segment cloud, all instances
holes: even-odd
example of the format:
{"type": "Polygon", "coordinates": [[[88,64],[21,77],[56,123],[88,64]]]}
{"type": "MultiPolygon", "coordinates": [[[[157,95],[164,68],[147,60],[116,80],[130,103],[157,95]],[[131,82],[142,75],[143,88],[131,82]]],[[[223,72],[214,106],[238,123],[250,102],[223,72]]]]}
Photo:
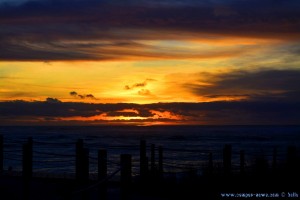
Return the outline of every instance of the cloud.
{"type": "Polygon", "coordinates": [[[86,97],[87,98],[95,99],[94,95],[90,94],[87,94],[86,97]]]}
{"type": "Polygon", "coordinates": [[[84,99],[85,99],[85,96],[83,95],[78,95],[79,98],[84,99]]]}
{"type": "Polygon", "coordinates": [[[61,103],[61,101],[55,98],[51,98],[49,96],[46,100],[47,103],[61,103]]]}
{"type": "Polygon", "coordinates": [[[73,91],[72,90],[69,94],[74,97],[77,98],[84,99],[88,98],[86,99],[92,99],[96,100],[98,98],[93,97],[95,96],[91,94],[78,94],[77,92],[73,91]]]}
{"type": "Polygon", "coordinates": [[[296,101],[272,101],[266,100],[236,101],[231,102],[227,101],[196,103],[166,103],[140,104],[97,104],[85,103],[61,102],[50,98],[45,101],[36,101],[32,102],[18,101],[0,102],[0,125],[20,125],[21,121],[27,124],[38,124],[40,125],[49,123],[60,124],[66,123],[70,125],[82,124],[83,125],[99,123],[103,124],[117,122],[137,122],[141,123],[145,122],[165,122],[185,124],[211,124],[215,125],[236,124],[240,125],[245,124],[271,124],[275,125],[286,124],[299,124],[300,114],[300,100],[296,101]],[[47,121],[41,119],[52,119],[47,121]],[[56,103],[48,103],[54,101],[56,103]]]}
{"type": "Polygon", "coordinates": [[[148,82],[156,81],[155,79],[151,79],[149,78],[147,79],[143,82],[133,84],[129,86],[130,85],[125,85],[124,89],[127,90],[132,90],[138,88],[142,88],[138,90],[137,93],[139,95],[144,96],[148,96],[152,95],[150,90],[143,87],[146,87],[148,84],[148,82]]]}
{"type": "Polygon", "coordinates": [[[129,90],[140,87],[145,87],[147,84],[146,80],[145,82],[140,83],[136,83],[130,86],[129,85],[125,85],[124,89],[127,90],[129,90]]]}
{"type": "Polygon", "coordinates": [[[107,116],[114,117],[119,117],[117,116],[126,117],[136,117],[140,116],[139,111],[135,109],[122,109],[124,110],[113,111],[107,112],[107,116]]]}
{"type": "Polygon", "coordinates": [[[300,83],[300,70],[290,69],[275,70],[271,69],[267,69],[263,70],[249,71],[241,70],[237,70],[226,73],[218,74],[200,74],[197,76],[201,77],[201,81],[198,83],[188,83],[183,86],[187,88],[193,93],[197,95],[202,96],[209,98],[222,97],[241,97],[245,98],[249,100],[267,100],[271,101],[278,100],[291,101],[295,101],[300,99],[300,91],[297,83],[300,83]],[[201,84],[204,80],[207,84],[201,84]]]}
{"type": "MultiPolygon", "coordinates": [[[[130,85],[125,85],[124,88],[126,90],[131,90],[137,88],[146,87],[148,83],[148,82],[157,81],[154,79],[148,78],[144,81],[139,83],[137,83],[130,85]]],[[[141,91],[143,92],[143,88],[141,91]]],[[[147,91],[146,89],[145,91],[147,91]]]]}
{"type": "MultiPolygon", "coordinates": [[[[71,2],[67,0],[46,0],[42,1],[29,1],[22,4],[0,4],[0,60],[30,60],[34,61],[77,60],[112,60],[123,59],[127,60],[140,58],[149,59],[158,58],[162,59],[210,57],[215,56],[216,52],[203,53],[197,52],[192,53],[186,49],[177,53],[171,49],[162,50],[155,46],[141,42],[148,40],[165,40],[169,39],[178,40],[204,38],[214,38],[218,36],[232,36],[277,39],[292,41],[299,40],[300,34],[299,24],[300,12],[300,3],[293,0],[279,1],[267,0],[261,1],[257,0],[247,1],[176,1],[166,0],[161,2],[157,1],[116,1],[76,0],[71,2]]],[[[217,51],[218,54],[229,52],[228,51],[217,51]]],[[[238,49],[228,54],[238,53],[238,49]]]]}
{"type": "Polygon", "coordinates": [[[77,92],[73,91],[71,92],[70,93],[71,96],[75,96],[76,97],[78,95],[77,92]]]}

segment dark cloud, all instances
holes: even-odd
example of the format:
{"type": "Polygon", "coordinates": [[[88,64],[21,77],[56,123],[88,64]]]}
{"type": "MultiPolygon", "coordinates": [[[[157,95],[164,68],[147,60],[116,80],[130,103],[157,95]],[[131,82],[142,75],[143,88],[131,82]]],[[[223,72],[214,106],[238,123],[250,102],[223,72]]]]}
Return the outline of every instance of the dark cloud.
{"type": "MultiPolygon", "coordinates": [[[[146,87],[149,81],[150,82],[155,81],[155,79],[147,79],[143,82],[137,83],[130,85],[125,85],[124,89],[126,90],[130,90],[132,89],[146,87]]],[[[142,88],[141,92],[143,90],[142,88]]]]}
{"type": "Polygon", "coordinates": [[[90,94],[87,94],[86,97],[87,98],[95,99],[94,95],[90,94]]]}
{"type": "Polygon", "coordinates": [[[151,117],[147,120],[153,121],[157,120],[170,121],[174,120],[164,116],[163,112],[168,112],[174,115],[183,117],[177,120],[186,123],[209,124],[276,124],[300,124],[300,101],[266,101],[260,100],[227,102],[227,101],[196,103],[170,103],[138,104],[99,104],[83,103],[63,102],[55,101],[55,103],[49,103],[49,99],[46,101],[38,101],[32,102],[20,101],[0,102],[0,116],[2,125],[9,124],[18,124],[18,120],[29,120],[29,125],[33,119],[51,119],[51,121],[56,119],[55,123],[60,124],[60,118],[67,117],[90,117],[102,114],[113,117],[123,116],[132,117],[151,117]],[[151,118],[156,114],[152,111],[158,111],[155,113],[160,113],[162,119],[155,119],[151,118]]]}
{"type": "Polygon", "coordinates": [[[210,85],[194,84],[186,84],[183,86],[188,88],[195,94],[200,96],[204,96],[209,98],[220,97],[244,97],[251,100],[268,100],[272,101],[274,100],[295,101],[300,99],[299,81],[300,83],[300,70],[289,70],[291,69],[274,70],[268,69],[270,70],[250,71],[233,71],[228,73],[213,75],[215,74],[199,74],[199,77],[208,77],[207,81],[210,85]]]}
{"type": "Polygon", "coordinates": [[[88,117],[92,116],[106,112],[123,110],[128,108],[132,104],[95,104],[87,103],[65,102],[60,102],[52,98],[49,98],[45,101],[35,101],[31,102],[19,100],[13,101],[0,102],[0,116],[10,116],[8,117],[17,116],[15,117],[21,116],[54,117],[66,117],[77,116],[88,117]]]}
{"type": "Polygon", "coordinates": [[[47,103],[61,103],[61,101],[55,98],[51,98],[49,96],[46,100],[47,103]]]}
{"type": "Polygon", "coordinates": [[[69,93],[71,94],[69,95],[73,96],[77,96],[78,95],[77,92],[73,91],[69,93]]]}
{"type": "Polygon", "coordinates": [[[74,97],[77,98],[84,99],[88,98],[86,99],[92,99],[96,100],[95,96],[91,94],[78,94],[77,92],[73,91],[72,90],[69,94],[74,97]]]}
{"type": "Polygon", "coordinates": [[[130,86],[128,85],[127,84],[124,88],[127,90],[129,90],[140,87],[144,87],[148,84],[145,82],[141,83],[137,83],[130,86]]]}
{"type": "Polygon", "coordinates": [[[191,37],[198,38],[212,34],[217,35],[277,38],[288,40],[299,40],[300,34],[300,3],[294,0],[278,1],[270,0],[232,1],[175,1],[171,0],[159,1],[117,1],[75,0],[71,2],[67,0],[46,0],[42,1],[31,1],[21,4],[0,4],[0,60],[108,60],[121,59],[130,56],[151,58],[156,57],[175,56],[170,52],[152,53],[151,46],[146,46],[132,41],[152,39],[177,39],[191,37]]]}
{"type": "Polygon", "coordinates": [[[79,98],[84,99],[85,99],[85,96],[83,95],[77,95],[79,98]]]}

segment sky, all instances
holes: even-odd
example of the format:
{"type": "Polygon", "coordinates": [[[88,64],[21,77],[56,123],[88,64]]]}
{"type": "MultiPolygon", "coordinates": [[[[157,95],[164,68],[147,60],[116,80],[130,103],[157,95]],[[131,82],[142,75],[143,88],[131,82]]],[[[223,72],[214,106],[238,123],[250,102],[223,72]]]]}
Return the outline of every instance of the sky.
{"type": "Polygon", "coordinates": [[[300,1],[291,0],[147,0],[0,0],[0,125],[165,125],[248,125],[252,124],[279,125],[300,124],[300,1]]]}

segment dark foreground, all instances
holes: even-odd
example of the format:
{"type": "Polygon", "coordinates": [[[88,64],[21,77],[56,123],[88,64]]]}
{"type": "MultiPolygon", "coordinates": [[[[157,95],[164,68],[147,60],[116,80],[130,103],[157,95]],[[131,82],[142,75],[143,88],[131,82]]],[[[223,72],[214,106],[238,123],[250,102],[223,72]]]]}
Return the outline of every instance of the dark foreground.
{"type": "Polygon", "coordinates": [[[108,182],[99,184],[95,181],[90,181],[87,183],[79,183],[74,180],[66,179],[34,178],[30,180],[25,180],[21,177],[1,176],[0,181],[0,199],[7,200],[31,199],[32,200],[77,200],[86,199],[94,200],[98,199],[117,200],[121,199],[140,200],[149,200],[198,199],[210,199],[214,200],[229,199],[300,199],[300,193],[299,174],[286,172],[284,173],[247,175],[224,175],[220,176],[210,175],[206,175],[199,177],[194,177],[192,175],[184,180],[179,181],[174,179],[158,178],[151,178],[146,181],[133,180],[131,184],[121,185],[120,182],[108,182]]]}

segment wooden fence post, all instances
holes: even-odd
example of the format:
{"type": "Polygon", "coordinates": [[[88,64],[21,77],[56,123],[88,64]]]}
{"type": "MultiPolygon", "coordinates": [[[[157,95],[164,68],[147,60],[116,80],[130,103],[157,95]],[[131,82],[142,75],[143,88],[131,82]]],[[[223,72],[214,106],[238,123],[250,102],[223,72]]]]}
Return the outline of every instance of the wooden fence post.
{"type": "Polygon", "coordinates": [[[79,138],[76,144],[76,164],[75,168],[76,174],[76,179],[78,182],[85,183],[89,180],[89,151],[88,149],[83,147],[83,140],[79,138]]]}
{"type": "Polygon", "coordinates": [[[126,200],[129,199],[129,193],[131,185],[132,177],[132,162],[131,155],[127,154],[122,154],[120,155],[121,171],[121,175],[120,179],[121,185],[121,198],[122,200],[126,200]]]}
{"type": "MultiPolygon", "coordinates": [[[[76,176],[76,180],[79,185],[85,185],[88,183],[89,179],[89,149],[84,147],[83,139],[78,139],[76,143],[76,164],[75,168],[76,176]]],[[[88,191],[82,191],[80,195],[81,197],[81,199],[89,199],[89,195],[88,191]]]]}
{"type": "Polygon", "coordinates": [[[32,159],[33,153],[33,142],[32,137],[29,137],[27,143],[23,144],[23,148],[22,163],[22,167],[23,185],[23,199],[25,200],[29,200],[30,198],[30,181],[32,177],[32,165],[33,157],[32,159]]]}
{"type": "MultiPolygon", "coordinates": [[[[103,149],[99,150],[98,151],[98,181],[104,180],[107,176],[107,151],[103,149]]],[[[104,200],[107,199],[107,184],[105,181],[104,183],[99,185],[99,198],[100,200],[104,200]]]]}
{"type": "Polygon", "coordinates": [[[33,142],[32,137],[29,137],[27,143],[23,144],[23,152],[22,169],[22,174],[24,179],[30,179],[32,176],[32,172],[33,150],[33,142]]]}
{"type": "Polygon", "coordinates": [[[223,153],[223,161],[224,173],[225,175],[229,175],[231,172],[231,162],[232,146],[227,144],[227,145],[224,146],[223,153]]]}
{"type": "Polygon", "coordinates": [[[4,144],[3,135],[0,135],[0,176],[3,172],[3,168],[4,169],[3,167],[4,163],[3,159],[4,161],[4,144]]]}

